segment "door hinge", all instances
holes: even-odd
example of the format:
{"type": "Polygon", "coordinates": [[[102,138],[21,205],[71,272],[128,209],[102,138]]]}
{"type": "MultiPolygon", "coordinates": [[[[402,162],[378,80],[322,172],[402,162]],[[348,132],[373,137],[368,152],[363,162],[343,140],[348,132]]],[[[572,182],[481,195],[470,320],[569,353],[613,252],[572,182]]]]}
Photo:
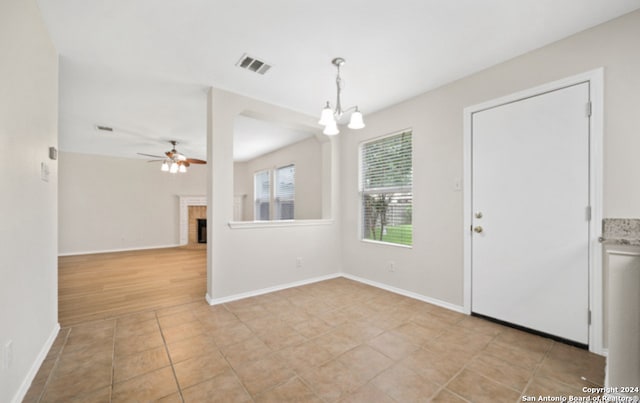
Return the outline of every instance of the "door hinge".
{"type": "Polygon", "coordinates": [[[591,310],[589,310],[588,313],[588,325],[591,325],[592,321],[592,317],[591,310]]]}
{"type": "Polygon", "coordinates": [[[591,221],[592,217],[592,210],[591,206],[587,206],[586,209],[586,219],[587,221],[591,221]]]}
{"type": "Polygon", "coordinates": [[[590,100],[586,105],[586,115],[587,117],[591,117],[592,113],[592,103],[590,100]]]}

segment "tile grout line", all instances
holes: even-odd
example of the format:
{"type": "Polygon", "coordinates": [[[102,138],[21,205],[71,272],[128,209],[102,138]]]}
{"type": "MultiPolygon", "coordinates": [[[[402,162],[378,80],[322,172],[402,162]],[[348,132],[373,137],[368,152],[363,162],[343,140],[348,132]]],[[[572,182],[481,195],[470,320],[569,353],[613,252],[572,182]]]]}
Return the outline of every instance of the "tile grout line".
{"type": "Polygon", "coordinates": [[[180,385],[175,369],[173,361],[170,354],[166,340],[164,334],[163,329],[159,321],[157,310],[155,310],[154,315],[163,341],[163,345],[165,349],[166,354],[167,354],[172,372],[178,389],[178,393],[180,398],[182,402],[185,402],[182,392],[182,388],[180,385]]]}
{"type": "MultiPolygon", "coordinates": [[[[493,335],[492,339],[480,350],[473,355],[471,357],[463,366],[460,370],[453,375],[445,384],[443,384],[441,389],[450,392],[468,402],[469,400],[464,397],[460,395],[456,392],[446,388],[447,386],[467,368],[472,361],[481,354],[481,352],[485,350],[487,346],[497,339],[499,333],[493,335]]],[[[500,385],[504,385],[497,382],[492,379],[485,376],[481,374],[478,374],[481,376],[500,385]]],[[[470,371],[475,373],[475,371],[471,370],[470,371]]]]}
{"type": "Polygon", "coordinates": [[[542,366],[556,342],[552,340],[551,346],[549,348],[545,353],[543,357],[536,365],[527,383],[523,389],[520,396],[518,401],[522,401],[522,397],[523,397],[525,392],[532,383],[538,371],[542,366]]]}
{"type": "Polygon", "coordinates": [[[54,364],[48,374],[43,388],[38,397],[37,402],[40,403],[44,396],[52,376],[58,365],[60,358],[67,343],[69,336],[71,332],[71,328],[69,328],[63,342],[61,347],[56,356],[54,364]]]}
{"type": "MultiPolygon", "coordinates": [[[[217,342],[213,338],[213,342],[223,358],[227,363],[232,372],[238,381],[242,388],[247,394],[250,398],[253,403],[255,400],[251,393],[249,392],[237,373],[235,369],[229,361],[226,356],[222,351],[220,347],[217,342]]],[[[223,303],[222,306],[225,310],[231,314],[240,322],[244,324],[244,322],[240,319],[238,315],[234,313],[231,309],[228,308],[226,303],[223,303]]],[[[253,330],[248,325],[247,327],[256,338],[257,336],[253,330]]]]}

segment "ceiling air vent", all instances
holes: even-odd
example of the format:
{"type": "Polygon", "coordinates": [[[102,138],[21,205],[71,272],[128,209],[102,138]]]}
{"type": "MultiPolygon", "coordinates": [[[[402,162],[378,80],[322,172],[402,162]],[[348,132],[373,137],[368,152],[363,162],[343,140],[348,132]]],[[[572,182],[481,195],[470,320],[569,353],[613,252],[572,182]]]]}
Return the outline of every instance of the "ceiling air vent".
{"type": "Polygon", "coordinates": [[[112,132],[115,130],[111,127],[99,125],[96,125],[96,129],[99,131],[112,132]]]}
{"type": "Polygon", "coordinates": [[[236,64],[238,67],[264,75],[272,66],[265,62],[254,57],[250,56],[245,53],[242,56],[236,64]]]}

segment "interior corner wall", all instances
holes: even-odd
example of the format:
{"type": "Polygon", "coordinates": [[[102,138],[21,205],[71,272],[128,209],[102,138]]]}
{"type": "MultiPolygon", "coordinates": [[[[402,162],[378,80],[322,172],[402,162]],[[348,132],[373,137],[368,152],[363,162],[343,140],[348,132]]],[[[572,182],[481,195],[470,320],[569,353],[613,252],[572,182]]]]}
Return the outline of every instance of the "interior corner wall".
{"type": "MultiPolygon", "coordinates": [[[[208,97],[208,150],[207,157],[210,162],[208,185],[208,241],[208,297],[211,302],[264,289],[318,278],[340,272],[339,221],[337,215],[337,163],[333,165],[331,196],[333,219],[317,225],[275,227],[266,225],[259,228],[232,228],[228,225],[233,216],[234,179],[233,173],[233,132],[235,116],[247,112],[275,122],[298,125],[317,131],[316,119],[289,110],[211,87],[208,97]],[[296,267],[297,258],[302,259],[302,267],[296,267]]],[[[332,155],[337,156],[337,142],[331,139],[332,155]]]]}
{"type": "Polygon", "coordinates": [[[0,138],[2,142],[2,156],[0,160],[1,182],[3,195],[0,199],[1,222],[0,227],[0,255],[2,259],[0,266],[0,350],[12,341],[13,357],[8,369],[0,368],[0,402],[20,402],[58,329],[57,305],[57,163],[49,158],[49,147],[57,147],[58,79],[58,67],[57,54],[44,25],[35,0],[7,0],[0,2],[0,99],[0,138]],[[48,181],[41,180],[41,169],[48,170],[48,181]]]}
{"type": "Polygon", "coordinates": [[[323,217],[322,206],[323,197],[322,190],[323,168],[322,159],[323,148],[321,143],[315,136],[306,139],[244,162],[234,162],[234,191],[236,195],[240,194],[244,195],[243,215],[247,221],[254,221],[254,176],[256,172],[280,167],[295,163],[295,219],[319,219],[323,217]]]}
{"type": "Polygon", "coordinates": [[[242,197],[241,204],[242,202],[242,217],[240,217],[241,221],[251,221],[254,219],[253,204],[252,196],[254,191],[253,173],[249,172],[247,162],[237,161],[233,163],[234,191],[234,197],[242,197]]]}
{"type": "Polygon", "coordinates": [[[637,117],[640,99],[640,55],[637,42],[640,37],[640,11],[636,11],[467,77],[366,117],[368,127],[359,131],[350,131],[341,136],[342,193],[343,265],[347,273],[459,306],[463,305],[463,196],[453,185],[463,177],[463,108],[604,66],[604,217],[640,217],[640,158],[640,121],[637,117]],[[414,232],[412,249],[368,243],[359,241],[358,149],[360,142],[406,128],[413,129],[414,199],[413,216],[414,232]],[[390,273],[385,267],[389,261],[394,261],[396,270],[390,273]]]}
{"type": "Polygon", "coordinates": [[[66,152],[60,152],[59,159],[60,180],[59,187],[59,253],[63,255],[178,246],[180,241],[179,210],[179,196],[202,196],[206,194],[206,166],[192,164],[187,173],[172,174],[160,171],[160,163],[149,163],[143,159],[121,158],[66,152]]]}

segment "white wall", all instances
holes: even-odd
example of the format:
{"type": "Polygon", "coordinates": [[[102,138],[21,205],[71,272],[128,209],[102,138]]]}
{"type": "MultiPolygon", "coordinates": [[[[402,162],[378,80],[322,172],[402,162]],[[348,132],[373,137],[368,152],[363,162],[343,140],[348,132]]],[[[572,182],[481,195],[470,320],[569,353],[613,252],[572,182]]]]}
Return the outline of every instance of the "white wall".
{"type": "Polygon", "coordinates": [[[462,177],[463,108],[525,89],[601,67],[605,67],[604,188],[604,217],[640,217],[640,159],[640,121],[637,117],[640,104],[640,10],[627,15],[460,80],[366,117],[367,127],[359,131],[351,131],[340,135],[341,143],[343,237],[343,264],[345,272],[460,306],[463,302],[463,201],[461,192],[454,190],[454,182],[462,177]],[[359,242],[358,219],[359,212],[357,152],[359,142],[406,128],[413,128],[414,158],[414,248],[410,249],[359,242]],[[396,272],[388,272],[384,266],[389,260],[396,263],[396,272]]]}
{"type": "Polygon", "coordinates": [[[142,159],[121,158],[64,152],[60,152],[59,162],[60,177],[59,190],[59,254],[71,254],[104,251],[174,246],[179,244],[179,195],[201,196],[206,194],[206,166],[192,164],[186,173],[172,174],[160,171],[160,163],[149,163],[142,159]]]}
{"type": "Polygon", "coordinates": [[[57,146],[58,72],[56,51],[48,36],[35,0],[5,0],[0,3],[0,131],[0,164],[2,196],[0,201],[0,349],[7,341],[13,340],[13,362],[8,370],[0,369],[0,402],[17,402],[22,399],[57,330],[57,162],[48,159],[48,147],[57,146]],[[47,163],[50,173],[49,182],[40,180],[41,163],[47,163]]]}
{"type": "MultiPolygon", "coordinates": [[[[332,187],[325,194],[332,199],[330,211],[335,220],[325,224],[281,227],[265,226],[258,228],[231,228],[228,224],[233,215],[234,177],[228,173],[233,172],[233,130],[235,117],[239,114],[258,115],[269,121],[300,125],[311,131],[318,131],[316,119],[255,100],[216,89],[211,89],[208,98],[208,161],[213,162],[209,168],[208,189],[209,204],[208,213],[208,265],[208,296],[212,301],[252,291],[319,277],[341,271],[337,201],[337,159],[332,159],[332,187]],[[298,257],[303,259],[303,268],[297,268],[295,262],[298,257]]],[[[337,143],[332,141],[331,154],[337,156],[337,143]]]]}
{"type": "Polygon", "coordinates": [[[315,136],[306,139],[247,161],[234,163],[234,194],[245,194],[244,205],[244,220],[254,221],[254,174],[259,171],[295,164],[295,219],[322,219],[322,184],[323,174],[322,155],[323,149],[322,144],[315,136]]]}

